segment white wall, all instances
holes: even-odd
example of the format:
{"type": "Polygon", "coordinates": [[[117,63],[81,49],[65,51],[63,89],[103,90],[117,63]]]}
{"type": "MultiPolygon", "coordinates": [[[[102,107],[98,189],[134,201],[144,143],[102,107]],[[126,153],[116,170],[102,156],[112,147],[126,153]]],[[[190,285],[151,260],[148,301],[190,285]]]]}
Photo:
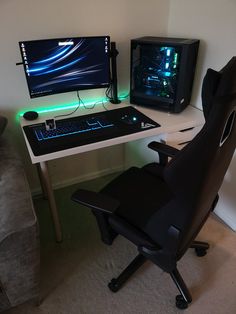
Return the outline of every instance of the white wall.
{"type": "Polygon", "coordinates": [[[170,5],[168,28],[168,35],[176,37],[197,38],[201,41],[200,46],[192,99],[192,104],[200,108],[201,108],[201,100],[200,95],[201,87],[201,83],[207,69],[210,67],[216,70],[221,69],[228,61],[232,56],[236,55],[236,42],[235,38],[236,20],[236,0],[201,0],[197,1],[193,0],[171,0],[170,5]]]}
{"type": "MultiPolygon", "coordinates": [[[[192,99],[192,104],[201,108],[201,100],[200,95],[201,87],[201,83],[206,70],[210,67],[217,70],[221,69],[230,59],[231,57],[236,55],[236,42],[235,38],[236,22],[236,1],[234,0],[181,0],[171,0],[169,16],[168,35],[177,37],[177,36],[193,38],[193,37],[201,39],[199,58],[198,61],[197,70],[192,99]]],[[[215,211],[230,227],[236,230],[236,210],[235,206],[236,202],[235,188],[236,184],[236,156],[234,156],[220,192],[220,200],[215,211]]]]}
{"type": "MultiPolygon", "coordinates": [[[[119,51],[118,64],[119,88],[121,92],[126,93],[129,88],[129,47],[130,39],[145,35],[166,35],[168,21],[169,1],[149,0],[148,3],[141,0],[101,0],[97,1],[89,0],[19,0],[0,0],[0,36],[1,40],[0,51],[0,114],[6,114],[9,119],[9,125],[14,141],[21,153],[32,190],[38,187],[38,181],[35,169],[31,164],[25,148],[21,132],[18,123],[15,118],[16,113],[23,109],[31,109],[40,107],[73,102],[77,101],[75,93],[67,93],[30,100],[22,67],[16,67],[15,63],[21,61],[19,52],[18,41],[73,36],[100,35],[110,34],[112,40],[117,42],[117,46],[119,51]]],[[[98,151],[71,158],[50,162],[50,169],[54,183],[59,184],[65,181],[76,181],[78,177],[93,176],[104,171],[108,168],[119,168],[123,161],[122,146],[98,151]]],[[[85,91],[81,92],[82,99],[103,96],[103,91],[97,90],[93,93],[85,91]]]]}

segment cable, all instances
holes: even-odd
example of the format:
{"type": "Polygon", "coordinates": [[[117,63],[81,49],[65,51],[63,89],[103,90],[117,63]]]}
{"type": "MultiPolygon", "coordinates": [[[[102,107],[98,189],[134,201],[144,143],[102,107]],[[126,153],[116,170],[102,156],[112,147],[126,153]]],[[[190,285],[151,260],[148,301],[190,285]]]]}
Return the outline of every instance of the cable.
{"type": "Polygon", "coordinates": [[[62,114],[55,116],[54,115],[54,119],[60,117],[68,116],[71,115],[76,112],[79,108],[81,103],[84,105],[83,101],[82,100],[79,95],[79,93],[77,90],[77,95],[79,102],[76,108],[71,112],[67,114],[62,114]]]}
{"type": "Polygon", "coordinates": [[[111,101],[113,99],[112,90],[113,92],[112,86],[112,82],[108,87],[105,92],[105,94],[109,101],[111,101]]]}
{"type": "MultiPolygon", "coordinates": [[[[85,105],[82,99],[79,94],[79,92],[77,89],[76,94],[77,92],[77,97],[79,102],[79,106],[82,104],[85,108],[85,105]]],[[[78,108],[77,107],[77,109],[78,109],[78,108]]]]}
{"type": "MultiPolygon", "coordinates": [[[[71,112],[67,114],[62,114],[55,116],[54,115],[54,119],[59,118],[57,117],[62,117],[71,115],[77,111],[80,108],[81,104],[82,104],[85,109],[94,109],[96,105],[96,104],[101,103],[101,101],[98,101],[94,103],[90,106],[88,107],[84,102],[80,96],[79,93],[79,91],[76,91],[78,100],[79,101],[77,107],[71,112]]],[[[105,90],[104,91],[104,97],[108,98],[109,102],[112,99],[111,96],[108,95],[112,89],[110,84],[109,87],[105,90]]],[[[105,107],[105,104],[103,100],[102,99],[102,105],[105,111],[109,110],[105,107]]]]}

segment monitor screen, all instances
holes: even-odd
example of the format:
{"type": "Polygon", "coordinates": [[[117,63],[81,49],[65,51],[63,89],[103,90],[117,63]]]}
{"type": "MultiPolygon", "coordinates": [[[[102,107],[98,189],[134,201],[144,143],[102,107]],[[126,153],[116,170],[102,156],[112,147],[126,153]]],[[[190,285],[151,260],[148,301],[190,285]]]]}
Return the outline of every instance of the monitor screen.
{"type": "Polygon", "coordinates": [[[110,40],[109,36],[98,36],[94,37],[66,38],[28,41],[19,42],[26,77],[30,96],[31,98],[59,93],[85,89],[90,89],[108,87],[110,83],[110,40]]]}

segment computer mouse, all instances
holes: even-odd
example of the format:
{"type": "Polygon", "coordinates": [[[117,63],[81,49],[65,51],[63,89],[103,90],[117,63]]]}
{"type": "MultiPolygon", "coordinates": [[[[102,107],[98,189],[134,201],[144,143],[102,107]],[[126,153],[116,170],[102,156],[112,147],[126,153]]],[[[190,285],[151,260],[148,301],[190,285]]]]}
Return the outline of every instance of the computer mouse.
{"type": "Polygon", "coordinates": [[[132,125],[138,123],[138,119],[137,116],[133,115],[130,115],[126,114],[122,116],[120,120],[122,120],[120,121],[126,124],[132,125]]]}
{"type": "Polygon", "coordinates": [[[26,120],[34,120],[38,118],[38,113],[35,111],[28,111],[24,113],[23,116],[26,120]]]}

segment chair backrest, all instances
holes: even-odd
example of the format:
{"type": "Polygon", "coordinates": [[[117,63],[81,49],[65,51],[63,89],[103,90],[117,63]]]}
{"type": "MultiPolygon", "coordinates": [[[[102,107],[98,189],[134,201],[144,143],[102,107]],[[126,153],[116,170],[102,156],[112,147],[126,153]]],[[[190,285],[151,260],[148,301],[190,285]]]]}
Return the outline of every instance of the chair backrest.
{"type": "Polygon", "coordinates": [[[236,69],[235,70],[236,64],[236,57],[233,57],[219,72],[212,69],[208,69],[203,81],[201,94],[202,98],[202,102],[203,112],[206,120],[207,119],[212,107],[213,102],[215,97],[223,96],[226,95],[230,95],[236,93],[236,77],[235,73],[236,69]]]}
{"type": "MultiPolygon", "coordinates": [[[[165,168],[164,173],[164,179],[170,187],[175,197],[163,208],[158,211],[148,225],[149,233],[154,239],[158,229],[158,237],[155,239],[163,246],[167,245],[168,241],[168,230],[171,225],[179,229],[181,233],[177,255],[181,257],[197,235],[208,216],[211,210],[212,204],[219,190],[235,150],[236,142],[236,58],[233,58],[221,72],[217,74],[217,87],[213,84],[212,92],[216,94],[213,96],[204,92],[207,97],[203,102],[206,121],[202,129],[195,138],[174,157],[165,168]]],[[[207,80],[213,79],[209,70],[204,81],[203,88],[211,84],[207,80]]]]}

